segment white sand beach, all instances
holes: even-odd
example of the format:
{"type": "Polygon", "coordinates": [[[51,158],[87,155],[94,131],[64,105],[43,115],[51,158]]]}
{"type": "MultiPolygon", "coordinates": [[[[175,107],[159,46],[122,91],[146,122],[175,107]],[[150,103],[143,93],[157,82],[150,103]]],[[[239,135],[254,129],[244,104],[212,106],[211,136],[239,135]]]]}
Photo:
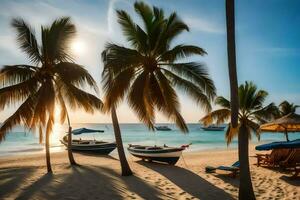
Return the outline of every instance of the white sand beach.
{"type": "MultiPolygon", "coordinates": [[[[66,152],[57,153],[53,153],[51,158],[54,174],[45,174],[46,170],[44,154],[23,156],[5,157],[0,158],[0,199],[202,199],[206,200],[227,199],[236,199],[238,192],[238,178],[231,178],[226,173],[218,171],[218,173],[210,174],[205,173],[205,166],[230,165],[237,160],[237,150],[229,150],[214,150],[185,153],[175,166],[166,165],[154,163],[145,163],[131,156],[127,158],[134,172],[134,176],[126,177],[120,176],[120,166],[118,160],[113,157],[107,156],[92,156],[88,155],[74,154],[76,159],[80,166],[70,167],[68,161],[66,152]]],[[[295,200],[300,199],[300,180],[293,180],[289,178],[292,173],[288,172],[281,172],[274,170],[255,166],[256,159],[251,156],[251,171],[254,189],[257,199],[295,200]]],[[[256,155],[252,145],[250,155],[256,155]]]]}

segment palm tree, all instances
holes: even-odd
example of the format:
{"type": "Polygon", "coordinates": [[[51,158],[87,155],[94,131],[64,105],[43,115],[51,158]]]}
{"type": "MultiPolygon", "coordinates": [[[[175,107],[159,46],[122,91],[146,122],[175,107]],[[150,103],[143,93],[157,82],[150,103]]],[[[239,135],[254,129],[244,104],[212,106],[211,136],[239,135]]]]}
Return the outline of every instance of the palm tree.
{"type": "MultiPolygon", "coordinates": [[[[172,41],[184,31],[189,31],[189,27],[179,18],[175,12],[166,17],[163,10],[156,7],[152,8],[142,2],[136,2],[134,6],[143,23],[143,27],[133,22],[128,13],[123,10],[117,10],[118,21],[128,42],[131,47],[126,47],[111,43],[107,44],[102,55],[104,62],[103,78],[105,97],[105,106],[106,110],[113,110],[126,96],[130,107],[134,110],[140,120],[147,125],[150,130],[154,130],[155,118],[155,110],[162,112],[167,118],[175,122],[178,127],[184,132],[189,132],[184,120],[180,113],[180,105],[177,94],[174,88],[178,88],[188,94],[198,103],[204,106],[207,111],[211,109],[210,102],[215,95],[215,87],[207,72],[206,68],[202,64],[195,62],[178,62],[183,58],[193,55],[206,55],[206,51],[198,46],[181,44],[173,46],[172,41]]],[[[121,137],[120,132],[115,133],[121,137]]]]}
{"type": "MultiPolygon", "coordinates": [[[[98,91],[96,83],[89,73],[81,66],[74,63],[68,51],[68,44],[70,40],[74,35],[76,31],[75,26],[68,17],[63,17],[54,21],[51,26],[41,26],[41,43],[38,44],[34,31],[24,20],[19,18],[12,20],[12,26],[17,32],[17,39],[21,50],[26,53],[32,65],[24,65],[26,64],[4,66],[0,72],[1,85],[0,94],[0,108],[3,109],[7,106],[19,103],[20,105],[14,113],[4,122],[0,128],[0,141],[4,140],[6,135],[15,125],[22,124],[30,129],[39,129],[40,141],[42,140],[44,128],[46,136],[45,143],[47,168],[48,172],[52,172],[50,161],[49,138],[54,122],[54,111],[56,106],[60,106],[61,110],[61,122],[63,122],[68,115],[66,103],[72,108],[83,108],[88,112],[93,112],[93,108],[102,108],[102,102],[96,97],[79,88],[88,85],[97,92],[98,91]]],[[[75,163],[70,147],[68,153],[71,164],[75,163]]],[[[69,145],[71,141],[71,128],[69,128],[69,145]]]]}
{"type": "MultiPolygon", "coordinates": [[[[236,58],[235,35],[235,4],[234,0],[226,0],[226,15],[227,37],[227,44],[228,64],[230,85],[231,113],[231,131],[237,132],[238,124],[239,101],[238,92],[238,83],[236,65],[236,58]]],[[[249,199],[250,200],[255,199],[255,197],[253,189],[250,175],[249,166],[245,166],[247,158],[246,157],[248,153],[248,149],[246,149],[246,145],[248,142],[248,138],[239,130],[238,148],[239,160],[242,161],[240,167],[240,174],[239,197],[240,200],[245,200],[249,199]]]]}
{"type": "Polygon", "coordinates": [[[278,118],[282,117],[291,113],[295,113],[297,108],[299,108],[300,106],[298,105],[293,104],[295,103],[289,103],[288,101],[284,101],[280,103],[278,107],[279,114],[278,112],[278,118]]]}
{"type": "MultiPolygon", "coordinates": [[[[226,136],[227,144],[229,145],[233,138],[238,135],[239,140],[247,138],[245,145],[242,152],[248,154],[245,156],[239,157],[240,165],[244,165],[247,175],[251,174],[249,168],[248,147],[248,139],[251,138],[251,132],[256,134],[259,138],[259,123],[262,123],[270,119],[274,116],[274,112],[276,112],[276,106],[272,103],[264,107],[263,104],[268,94],[265,90],[257,90],[257,87],[251,82],[245,82],[245,84],[240,85],[238,89],[239,99],[238,126],[238,131],[232,131],[232,126],[230,123],[226,132],[226,136]]],[[[225,98],[221,96],[216,98],[215,104],[221,107],[220,109],[213,111],[206,116],[201,119],[202,122],[207,125],[215,121],[219,124],[227,121],[231,116],[231,102],[225,98]]],[[[250,178],[250,183],[246,183],[248,187],[249,191],[253,191],[251,182],[250,178]]],[[[252,198],[256,198],[254,197],[248,196],[252,194],[250,193],[242,197],[245,199],[252,198]]],[[[242,181],[243,180],[247,180],[248,177],[243,177],[242,181]]],[[[245,176],[245,173],[240,175],[245,176]]]]}

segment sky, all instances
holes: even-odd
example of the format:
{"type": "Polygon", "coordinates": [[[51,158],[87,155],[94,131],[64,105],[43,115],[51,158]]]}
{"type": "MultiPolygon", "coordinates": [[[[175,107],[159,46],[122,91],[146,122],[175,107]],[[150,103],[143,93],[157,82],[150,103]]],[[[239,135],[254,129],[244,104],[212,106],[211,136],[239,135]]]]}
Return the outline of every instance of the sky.
{"type": "MultiPolygon", "coordinates": [[[[278,105],[283,99],[300,105],[300,18],[299,12],[300,6],[300,0],[250,0],[236,0],[236,38],[238,82],[253,81],[259,88],[270,92],[266,103],[274,102],[278,105]]],[[[20,1],[8,0],[0,0],[0,66],[18,64],[29,64],[28,58],[18,47],[16,41],[16,35],[10,24],[12,17],[23,17],[34,29],[39,39],[40,25],[49,25],[54,20],[62,16],[70,16],[77,29],[76,37],[70,46],[76,63],[83,65],[90,72],[101,88],[101,72],[103,68],[100,56],[106,42],[113,42],[121,45],[128,46],[117,22],[115,9],[125,9],[138,23],[139,21],[133,7],[134,0],[71,0],[67,1],[53,0],[49,1],[35,0],[20,1]]],[[[197,45],[205,49],[209,55],[201,57],[194,57],[190,60],[205,63],[216,86],[218,95],[229,97],[229,83],[227,65],[225,8],[225,0],[146,0],[148,4],[163,8],[168,15],[174,11],[190,26],[190,32],[185,32],[174,41],[173,45],[182,43],[197,45]]],[[[205,113],[202,107],[196,104],[187,96],[179,91],[182,115],[188,123],[196,123],[205,113]]],[[[70,112],[72,123],[110,123],[111,119],[109,115],[96,112],[93,116],[80,110],[70,112]]],[[[139,122],[135,115],[124,101],[117,110],[120,123],[135,123],[139,122]]],[[[16,108],[10,107],[0,112],[0,121],[4,121],[16,108]]],[[[157,113],[157,122],[169,122],[166,118],[157,113]]],[[[100,90],[100,97],[103,97],[100,90]]]]}

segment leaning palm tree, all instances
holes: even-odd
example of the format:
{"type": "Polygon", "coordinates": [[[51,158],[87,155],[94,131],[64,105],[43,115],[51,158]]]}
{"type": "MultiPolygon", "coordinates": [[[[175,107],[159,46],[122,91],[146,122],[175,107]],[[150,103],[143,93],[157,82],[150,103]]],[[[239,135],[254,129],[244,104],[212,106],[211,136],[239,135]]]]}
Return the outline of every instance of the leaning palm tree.
{"type": "MultiPolygon", "coordinates": [[[[16,111],[4,122],[0,128],[0,141],[4,140],[7,133],[16,125],[21,124],[30,129],[39,129],[40,141],[42,140],[43,130],[45,130],[45,143],[47,168],[48,172],[52,172],[50,161],[49,138],[54,122],[54,111],[56,106],[60,106],[61,110],[61,122],[65,121],[66,116],[68,115],[66,103],[72,108],[83,108],[89,112],[93,112],[93,108],[102,108],[102,103],[97,97],[82,90],[81,87],[89,86],[97,92],[98,91],[96,83],[89,73],[81,66],[74,63],[68,51],[68,44],[70,40],[74,35],[76,31],[75,27],[68,17],[64,17],[54,21],[51,26],[41,26],[41,43],[38,44],[34,31],[24,20],[19,18],[12,20],[12,26],[17,32],[17,39],[21,50],[26,53],[32,65],[25,64],[4,66],[0,72],[0,82],[1,86],[0,93],[0,108],[3,109],[7,106],[14,104],[20,104],[16,111]]],[[[71,164],[76,164],[72,154],[70,146],[68,147],[68,153],[71,164]]],[[[69,125],[69,145],[71,144],[71,133],[70,122],[69,125]]]]}
{"type": "MultiPolygon", "coordinates": [[[[263,90],[257,90],[257,87],[251,82],[245,82],[245,84],[241,84],[238,89],[239,99],[238,126],[238,131],[233,131],[231,123],[229,124],[226,132],[226,136],[227,144],[231,143],[232,139],[238,135],[239,140],[247,138],[245,145],[244,150],[247,155],[239,158],[240,164],[247,168],[247,174],[250,174],[249,165],[248,150],[249,138],[251,138],[251,133],[255,133],[259,138],[259,124],[267,121],[273,118],[276,111],[276,106],[272,103],[266,106],[263,106],[265,99],[269,93],[263,90]]],[[[225,122],[230,119],[232,113],[231,110],[231,102],[225,98],[221,96],[216,98],[215,104],[221,107],[220,109],[213,111],[206,116],[201,119],[202,122],[207,125],[215,121],[219,124],[225,122]]],[[[252,188],[251,180],[247,185],[252,188]]],[[[246,194],[245,199],[250,198],[246,194]]]]}
{"type": "Polygon", "coordinates": [[[295,113],[297,108],[299,108],[300,106],[298,105],[293,104],[295,103],[289,103],[288,101],[284,101],[280,103],[278,107],[279,114],[278,118],[281,117],[282,117],[291,113],[295,113]]]}
{"type": "MultiPolygon", "coordinates": [[[[183,118],[180,113],[180,105],[177,94],[174,88],[178,88],[188,94],[198,103],[204,106],[207,111],[211,109],[210,102],[215,95],[215,87],[207,72],[207,69],[202,64],[195,62],[180,62],[180,59],[193,55],[205,55],[206,53],[202,48],[192,45],[179,44],[174,46],[172,43],[177,36],[184,31],[189,31],[188,26],[179,18],[175,12],[166,17],[163,10],[156,7],[152,8],[141,2],[136,2],[134,6],[143,23],[143,27],[133,22],[128,13],[123,10],[117,10],[118,21],[128,42],[131,47],[126,47],[111,43],[107,44],[102,54],[104,63],[103,78],[105,97],[105,109],[111,111],[116,120],[115,107],[126,97],[130,107],[134,110],[140,120],[147,125],[150,130],[154,130],[155,118],[155,110],[162,112],[166,117],[175,122],[178,127],[184,132],[188,132],[187,126],[183,118]]],[[[124,153],[118,144],[119,153],[124,156],[120,157],[121,163],[127,163],[124,153]]],[[[118,138],[117,143],[121,142],[120,130],[116,126],[115,133],[118,138]]]]}

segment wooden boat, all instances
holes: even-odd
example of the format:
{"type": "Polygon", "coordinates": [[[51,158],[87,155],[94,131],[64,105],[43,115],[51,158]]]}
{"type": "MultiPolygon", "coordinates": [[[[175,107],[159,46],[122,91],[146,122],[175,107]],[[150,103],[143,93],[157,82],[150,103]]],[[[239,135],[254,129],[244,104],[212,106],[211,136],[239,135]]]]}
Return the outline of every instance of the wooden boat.
{"type": "Polygon", "coordinates": [[[222,131],[226,128],[223,126],[210,125],[210,126],[205,127],[201,127],[203,130],[208,131],[222,131]]]}
{"type": "MultiPolygon", "coordinates": [[[[93,153],[106,155],[112,152],[116,147],[116,143],[114,142],[109,142],[94,140],[89,140],[73,139],[72,142],[71,149],[74,151],[76,151],[88,153],[93,153]]],[[[81,129],[76,129],[72,131],[72,134],[75,135],[79,135],[85,133],[93,133],[99,132],[101,133],[105,131],[101,130],[96,130],[84,128],[79,128],[81,129]]],[[[61,143],[68,147],[68,137],[66,134],[61,141],[61,143]]]]}
{"type": "Polygon", "coordinates": [[[142,159],[144,161],[150,161],[148,162],[156,161],[170,164],[171,165],[175,165],[176,163],[179,159],[182,154],[182,151],[189,145],[184,145],[180,147],[169,147],[165,145],[163,146],[149,146],[137,145],[133,145],[129,144],[128,150],[132,155],[142,159]]]}
{"type": "MultiPolygon", "coordinates": [[[[94,140],[81,140],[73,139],[71,149],[74,151],[89,153],[101,154],[106,155],[112,152],[116,147],[116,143],[114,142],[109,142],[94,140]]],[[[67,148],[68,146],[68,136],[64,136],[60,143],[64,144],[67,148]]]]}
{"type": "Polygon", "coordinates": [[[171,131],[172,129],[167,126],[155,126],[155,129],[158,131],[171,131]]]}

